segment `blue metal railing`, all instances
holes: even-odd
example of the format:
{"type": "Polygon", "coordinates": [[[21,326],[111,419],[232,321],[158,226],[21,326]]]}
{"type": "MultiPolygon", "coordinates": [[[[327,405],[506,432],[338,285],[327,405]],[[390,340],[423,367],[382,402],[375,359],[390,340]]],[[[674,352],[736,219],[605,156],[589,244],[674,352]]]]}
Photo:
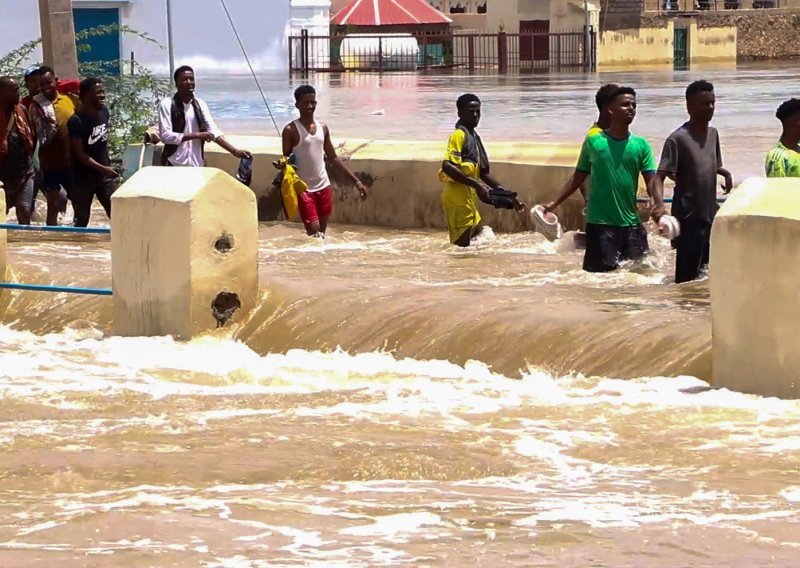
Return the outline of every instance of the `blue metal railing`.
{"type": "Polygon", "coordinates": [[[4,223],[0,225],[0,229],[16,231],[54,232],[59,233],[97,234],[110,234],[111,230],[107,227],[82,227],[60,226],[32,225],[24,225],[4,223]]]}
{"type": "MultiPolygon", "coordinates": [[[[30,284],[18,283],[0,282],[0,289],[24,290],[28,291],[49,292],[109,296],[113,294],[112,289],[108,288],[92,288],[72,286],[65,286],[30,284]]],[[[1,223],[0,230],[21,231],[28,231],[82,234],[110,234],[110,228],[104,227],[91,228],[62,226],[28,225],[1,223]]]]}
{"type": "Polygon", "coordinates": [[[89,288],[64,286],[44,285],[9,283],[0,283],[0,289],[9,289],[48,292],[60,292],[78,294],[97,295],[112,296],[112,289],[108,288],[89,288]]]}

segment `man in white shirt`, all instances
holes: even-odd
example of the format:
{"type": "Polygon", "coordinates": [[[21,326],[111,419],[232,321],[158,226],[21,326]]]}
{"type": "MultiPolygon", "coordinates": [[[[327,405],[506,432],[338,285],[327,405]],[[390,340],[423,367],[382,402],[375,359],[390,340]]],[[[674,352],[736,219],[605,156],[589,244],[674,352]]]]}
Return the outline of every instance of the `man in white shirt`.
{"type": "Polygon", "coordinates": [[[175,71],[174,76],[177,92],[173,97],[164,99],[159,106],[159,133],[164,146],[161,165],[166,166],[179,166],[200,167],[204,166],[204,143],[213,141],[239,159],[252,157],[250,152],[236,148],[227,141],[215,123],[206,102],[194,96],[196,82],[193,69],[188,66],[181,66],[175,71]]]}

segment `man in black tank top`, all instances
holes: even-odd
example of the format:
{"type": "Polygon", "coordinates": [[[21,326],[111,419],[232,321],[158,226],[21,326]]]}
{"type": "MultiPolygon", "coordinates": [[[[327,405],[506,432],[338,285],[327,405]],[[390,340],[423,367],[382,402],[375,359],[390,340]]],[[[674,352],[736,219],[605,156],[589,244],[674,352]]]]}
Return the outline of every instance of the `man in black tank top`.
{"type": "MultiPolygon", "coordinates": [[[[366,198],[368,194],[367,187],[346,167],[337,154],[331,140],[330,132],[327,126],[317,122],[314,116],[317,104],[315,89],[307,84],[297,88],[294,94],[296,108],[300,111],[299,123],[312,137],[317,134],[318,123],[324,130],[323,156],[319,160],[325,159],[328,166],[336,166],[343,175],[356,187],[362,199],[366,198]]],[[[325,237],[328,220],[332,212],[332,190],[330,186],[317,191],[306,191],[298,194],[298,209],[308,235],[321,238],[325,237]]],[[[301,134],[293,121],[283,128],[282,137],[283,155],[288,158],[292,157],[293,150],[301,141],[301,134]]]]}

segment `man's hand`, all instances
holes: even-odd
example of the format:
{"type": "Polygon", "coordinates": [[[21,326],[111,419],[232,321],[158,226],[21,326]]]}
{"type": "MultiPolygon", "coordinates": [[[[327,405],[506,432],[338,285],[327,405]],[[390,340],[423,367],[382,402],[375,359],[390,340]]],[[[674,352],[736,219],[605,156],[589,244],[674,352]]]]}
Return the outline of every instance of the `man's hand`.
{"type": "Polygon", "coordinates": [[[659,221],[666,213],[665,207],[663,203],[659,205],[653,205],[651,209],[651,216],[655,223],[658,223],[659,221]]]}
{"type": "Polygon", "coordinates": [[[480,200],[486,203],[491,203],[491,196],[489,188],[485,185],[477,181],[474,187],[475,187],[476,192],[479,196],[480,200]]]}
{"type": "Polygon", "coordinates": [[[249,151],[238,149],[233,152],[234,156],[240,159],[242,159],[246,158],[251,159],[252,155],[249,151]]]}
{"type": "Polygon", "coordinates": [[[557,206],[554,201],[552,201],[548,203],[543,205],[543,206],[545,213],[552,213],[557,206]]]}
{"type": "Polygon", "coordinates": [[[359,180],[355,185],[356,189],[358,190],[360,195],[362,199],[366,199],[369,193],[368,188],[359,180]]]}
{"type": "Polygon", "coordinates": [[[112,180],[118,178],[119,176],[118,172],[114,169],[108,166],[107,165],[104,169],[103,173],[106,178],[107,179],[112,180]]]}
{"type": "Polygon", "coordinates": [[[724,176],[724,183],[720,185],[726,195],[733,189],[733,179],[731,174],[728,170],[721,169],[719,173],[724,176]]]}

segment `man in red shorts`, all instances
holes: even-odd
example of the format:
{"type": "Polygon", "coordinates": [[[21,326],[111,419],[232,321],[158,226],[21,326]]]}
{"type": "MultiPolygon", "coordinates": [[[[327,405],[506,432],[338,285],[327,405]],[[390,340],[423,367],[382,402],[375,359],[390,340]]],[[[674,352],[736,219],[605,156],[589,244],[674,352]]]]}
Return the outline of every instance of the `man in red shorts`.
{"type": "Polygon", "coordinates": [[[282,133],[283,154],[287,157],[293,156],[293,162],[298,176],[309,188],[298,195],[298,206],[300,215],[308,235],[321,238],[325,237],[328,219],[332,212],[333,198],[331,184],[326,168],[325,157],[332,166],[336,166],[351,180],[363,199],[367,197],[367,188],[354,174],[350,172],[337,155],[332,143],[328,126],[314,118],[317,102],[315,89],[307,84],[297,88],[294,94],[297,108],[300,113],[300,118],[286,125],[282,133]]]}

